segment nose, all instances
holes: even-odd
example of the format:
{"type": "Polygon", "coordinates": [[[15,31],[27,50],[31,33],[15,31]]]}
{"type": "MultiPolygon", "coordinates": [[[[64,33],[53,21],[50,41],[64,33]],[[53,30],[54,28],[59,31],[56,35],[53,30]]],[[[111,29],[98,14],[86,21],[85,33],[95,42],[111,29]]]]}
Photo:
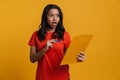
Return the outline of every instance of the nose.
{"type": "Polygon", "coordinates": [[[53,19],[54,20],[56,21],[58,18],[57,16],[54,16],[53,19]]]}
{"type": "Polygon", "coordinates": [[[54,15],[53,20],[56,21],[56,17],[54,15]]]}

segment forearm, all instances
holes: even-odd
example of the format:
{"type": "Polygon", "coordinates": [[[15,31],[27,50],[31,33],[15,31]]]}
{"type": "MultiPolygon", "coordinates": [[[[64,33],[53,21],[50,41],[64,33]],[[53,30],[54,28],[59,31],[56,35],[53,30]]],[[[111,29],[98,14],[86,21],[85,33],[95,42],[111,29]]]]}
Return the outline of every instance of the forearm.
{"type": "Polygon", "coordinates": [[[30,61],[33,63],[37,61],[41,58],[42,58],[46,51],[47,51],[46,48],[44,48],[42,49],[36,53],[33,54],[32,52],[30,55],[30,61]]]}

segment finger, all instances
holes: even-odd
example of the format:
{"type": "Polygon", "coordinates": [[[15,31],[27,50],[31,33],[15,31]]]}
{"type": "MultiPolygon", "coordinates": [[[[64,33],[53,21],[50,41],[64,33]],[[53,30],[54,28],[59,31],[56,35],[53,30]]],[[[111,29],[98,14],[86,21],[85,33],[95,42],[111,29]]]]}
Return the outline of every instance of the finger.
{"type": "Polygon", "coordinates": [[[53,47],[53,43],[49,41],[48,41],[46,45],[47,49],[48,51],[48,49],[53,47]]]}
{"type": "Polygon", "coordinates": [[[82,57],[86,55],[84,54],[78,54],[77,56],[78,56],[82,57]]]}
{"type": "Polygon", "coordinates": [[[80,57],[78,57],[79,62],[80,61],[83,61],[84,59],[80,57]]]}
{"type": "Polygon", "coordinates": [[[80,57],[76,58],[80,61],[84,61],[86,59],[81,57],[80,57]]]}
{"type": "Polygon", "coordinates": [[[77,56],[83,58],[86,57],[82,55],[79,55],[77,56]]]}
{"type": "Polygon", "coordinates": [[[85,58],[85,55],[78,55],[77,57],[85,58]]]}
{"type": "Polygon", "coordinates": [[[53,44],[54,40],[48,40],[46,45],[48,46],[53,44]]]}
{"type": "Polygon", "coordinates": [[[53,45],[54,44],[50,43],[48,44],[49,48],[53,47],[53,45]]]}
{"type": "Polygon", "coordinates": [[[52,39],[48,41],[51,43],[55,42],[55,39],[52,39]]]}
{"type": "Polygon", "coordinates": [[[80,52],[81,55],[85,55],[85,53],[84,52],[80,52]]]}

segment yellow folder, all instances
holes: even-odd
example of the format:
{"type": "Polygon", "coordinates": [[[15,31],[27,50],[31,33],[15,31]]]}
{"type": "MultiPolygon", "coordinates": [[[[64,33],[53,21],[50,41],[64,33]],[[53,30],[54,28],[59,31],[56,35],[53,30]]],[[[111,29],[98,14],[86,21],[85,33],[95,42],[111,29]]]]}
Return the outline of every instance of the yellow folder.
{"type": "Polygon", "coordinates": [[[67,64],[76,63],[77,61],[77,55],[81,52],[85,52],[86,49],[93,36],[94,35],[90,35],[84,34],[85,35],[81,35],[73,37],[73,38],[69,47],[66,52],[64,57],[61,63],[61,65],[67,64]]]}

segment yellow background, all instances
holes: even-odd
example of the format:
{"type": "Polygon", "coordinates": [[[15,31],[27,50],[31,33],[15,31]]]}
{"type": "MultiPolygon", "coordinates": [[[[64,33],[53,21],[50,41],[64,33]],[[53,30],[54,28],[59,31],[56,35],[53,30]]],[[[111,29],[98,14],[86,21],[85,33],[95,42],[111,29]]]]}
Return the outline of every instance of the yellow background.
{"type": "Polygon", "coordinates": [[[71,80],[120,80],[120,0],[0,0],[0,80],[34,80],[35,76],[36,68],[37,64],[36,63],[34,64],[30,63],[29,58],[29,47],[27,44],[32,32],[38,29],[38,25],[40,24],[41,16],[42,11],[46,4],[50,3],[54,3],[59,5],[62,9],[64,16],[64,23],[66,30],[70,33],[71,37],[81,34],[93,34],[94,36],[88,47],[86,51],[86,58],[85,62],[70,65],[70,70],[71,80]]]}

